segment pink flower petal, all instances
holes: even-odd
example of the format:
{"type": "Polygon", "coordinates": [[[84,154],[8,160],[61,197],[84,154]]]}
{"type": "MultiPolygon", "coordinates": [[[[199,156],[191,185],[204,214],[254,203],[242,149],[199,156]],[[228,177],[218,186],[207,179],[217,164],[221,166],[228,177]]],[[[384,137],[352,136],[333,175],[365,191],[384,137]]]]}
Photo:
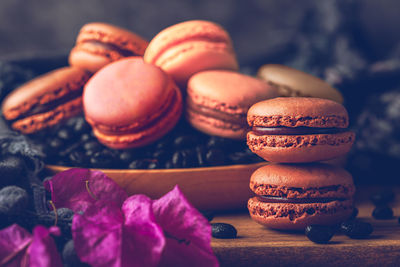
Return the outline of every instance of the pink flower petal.
{"type": "Polygon", "coordinates": [[[72,224],[72,233],[75,246],[75,249],[80,260],[96,267],[105,266],[121,266],[121,248],[123,232],[123,215],[119,207],[115,205],[104,205],[100,210],[97,205],[90,206],[83,215],[76,213],[74,216],[72,224]]]}
{"type": "Polygon", "coordinates": [[[146,196],[142,195],[134,195],[126,200],[123,205],[122,209],[125,216],[125,223],[124,232],[127,238],[123,238],[124,242],[124,247],[123,255],[125,255],[125,260],[126,266],[157,266],[160,260],[165,244],[165,238],[162,230],[156,222],[152,209],[152,200],[146,196]]]}
{"type": "Polygon", "coordinates": [[[96,171],[85,169],[70,169],[56,174],[52,179],[45,181],[44,187],[51,192],[53,202],[56,208],[69,208],[75,212],[84,211],[90,206],[98,201],[105,201],[109,203],[115,203],[120,206],[128,196],[124,190],[110,178],[100,171],[96,171]]]}
{"type": "Polygon", "coordinates": [[[153,202],[153,211],[157,222],[162,228],[167,239],[167,243],[162,255],[160,266],[188,266],[192,267],[199,266],[219,266],[218,261],[211,248],[211,227],[206,218],[189,203],[177,186],[174,189],[159,199],[153,202]]]}
{"type": "Polygon", "coordinates": [[[60,230],[56,227],[52,227],[49,229],[43,226],[39,225],[33,229],[33,238],[31,246],[29,247],[30,263],[30,267],[61,267],[63,266],[60,254],[58,253],[56,245],[50,234],[60,234],[60,230]]]}
{"type": "Polygon", "coordinates": [[[162,231],[156,223],[155,223],[151,208],[151,200],[145,196],[137,195],[129,198],[125,201],[122,208],[123,212],[115,205],[106,205],[99,209],[97,205],[89,208],[83,215],[77,213],[74,217],[72,227],[72,232],[76,250],[79,257],[82,261],[96,267],[108,266],[112,267],[129,266],[157,266],[165,243],[162,231]]]}
{"type": "Polygon", "coordinates": [[[27,253],[28,248],[32,241],[32,235],[28,231],[16,224],[12,225],[0,231],[0,266],[13,267],[28,266],[29,261],[29,257],[27,253]]]}

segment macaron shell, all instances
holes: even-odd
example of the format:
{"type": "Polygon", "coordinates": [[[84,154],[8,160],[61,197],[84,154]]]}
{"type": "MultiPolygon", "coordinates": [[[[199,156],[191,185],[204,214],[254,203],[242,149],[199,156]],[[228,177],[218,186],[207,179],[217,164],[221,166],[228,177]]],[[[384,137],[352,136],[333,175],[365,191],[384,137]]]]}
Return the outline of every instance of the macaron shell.
{"type": "Polygon", "coordinates": [[[202,70],[209,69],[227,69],[238,70],[238,65],[229,34],[219,25],[211,22],[198,20],[194,20],[176,24],[165,29],[155,36],[151,41],[144,55],[144,60],[149,63],[155,64],[161,67],[173,76],[176,82],[181,86],[186,86],[187,81],[191,75],[202,70]]]}
{"type": "Polygon", "coordinates": [[[276,164],[273,163],[266,165],[259,168],[253,173],[250,179],[250,187],[257,195],[264,195],[266,192],[256,192],[255,188],[265,185],[271,185],[276,187],[297,188],[301,188],[305,190],[315,189],[318,190],[318,188],[339,185],[347,187],[347,193],[351,197],[354,193],[354,186],[351,174],[344,169],[339,167],[324,163],[289,164],[276,164]]]}
{"type": "Polygon", "coordinates": [[[67,119],[82,113],[82,98],[80,97],[58,106],[54,109],[47,112],[42,113],[30,116],[16,121],[11,124],[11,127],[15,130],[22,132],[24,134],[30,134],[36,132],[45,128],[53,126],[67,119]]]}
{"type": "Polygon", "coordinates": [[[8,120],[13,120],[30,111],[34,107],[38,105],[43,105],[64,97],[77,90],[80,90],[90,77],[89,73],[84,70],[74,67],[62,67],[64,68],[57,69],[38,77],[28,82],[11,92],[3,101],[2,106],[2,110],[4,117],[8,120]]]}
{"type": "Polygon", "coordinates": [[[194,74],[201,71],[213,69],[217,69],[238,70],[238,66],[233,50],[226,46],[227,45],[214,44],[204,41],[190,41],[177,45],[164,53],[155,63],[172,76],[177,83],[182,86],[186,86],[188,79],[194,74]]]}
{"type": "Polygon", "coordinates": [[[336,102],[330,100],[317,98],[293,97],[279,97],[255,103],[249,110],[247,115],[247,119],[250,126],[277,127],[275,126],[296,127],[304,126],[307,127],[313,127],[328,128],[332,127],[341,128],[347,128],[349,124],[348,113],[344,106],[336,102]]]}
{"type": "Polygon", "coordinates": [[[219,136],[227,138],[241,140],[245,138],[248,129],[246,125],[230,123],[226,121],[204,116],[195,112],[192,112],[189,108],[186,111],[186,117],[192,126],[198,130],[209,135],[219,136]]]}
{"type": "Polygon", "coordinates": [[[353,200],[351,199],[343,201],[334,201],[327,203],[294,204],[288,203],[267,203],[258,201],[255,197],[248,200],[248,207],[251,218],[258,223],[267,227],[275,229],[288,230],[303,230],[308,225],[316,224],[319,225],[335,225],[344,221],[350,217],[354,209],[353,200]]]}
{"type": "Polygon", "coordinates": [[[103,131],[100,131],[96,128],[93,129],[95,135],[101,143],[109,147],[116,149],[124,149],[129,148],[140,147],[151,143],[157,140],[171,130],[175,126],[179,119],[181,115],[182,111],[182,99],[180,91],[176,86],[176,97],[173,103],[170,103],[170,109],[160,117],[161,118],[148,127],[144,128],[139,131],[131,133],[113,134],[104,133],[103,131]]]}
{"type": "Polygon", "coordinates": [[[236,72],[223,70],[210,70],[197,73],[190,78],[187,88],[188,97],[194,104],[220,111],[224,113],[233,114],[246,114],[252,105],[260,101],[276,97],[277,93],[275,89],[266,84],[262,81],[256,78],[236,72]]]}
{"type": "Polygon", "coordinates": [[[91,72],[95,72],[109,63],[123,58],[127,56],[143,56],[148,43],[147,41],[138,35],[125,29],[115,26],[103,23],[90,23],[83,26],[78,35],[75,47],[71,51],[69,58],[69,65],[76,66],[86,69],[91,72]]]}
{"type": "Polygon", "coordinates": [[[118,126],[131,125],[143,120],[148,122],[149,116],[154,117],[159,116],[158,112],[173,91],[176,86],[164,72],[156,66],[144,63],[140,57],[130,57],[110,64],[96,73],[85,86],[83,96],[83,102],[85,113],[87,119],[97,124],[113,127],[118,126]],[[131,87],[134,83],[135,87],[131,87]]]}
{"type": "Polygon", "coordinates": [[[257,155],[270,162],[293,163],[312,162],[332,159],[343,155],[349,152],[355,139],[355,134],[352,132],[348,132],[333,134],[301,135],[267,135],[259,136],[250,131],[247,135],[247,143],[252,152],[256,153],[257,155]]]}
{"type": "Polygon", "coordinates": [[[277,88],[280,95],[283,96],[301,96],[322,98],[326,99],[330,99],[339,103],[343,103],[343,97],[340,92],[333,88],[327,83],[316,77],[298,70],[286,66],[274,64],[269,64],[261,67],[257,73],[257,77],[261,78],[277,88]]]}

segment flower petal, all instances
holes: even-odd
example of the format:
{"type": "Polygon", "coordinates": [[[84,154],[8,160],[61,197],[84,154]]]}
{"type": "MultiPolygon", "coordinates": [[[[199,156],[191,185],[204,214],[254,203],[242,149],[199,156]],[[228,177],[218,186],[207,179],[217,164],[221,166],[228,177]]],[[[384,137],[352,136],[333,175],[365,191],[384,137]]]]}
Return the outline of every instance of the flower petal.
{"type": "Polygon", "coordinates": [[[123,205],[122,209],[125,216],[125,220],[123,244],[123,251],[122,255],[123,259],[123,266],[157,266],[160,260],[165,244],[165,238],[162,230],[156,222],[152,209],[152,200],[144,195],[134,195],[126,200],[123,205]]]}
{"type": "Polygon", "coordinates": [[[15,267],[23,266],[27,266],[28,262],[28,257],[27,250],[32,240],[32,235],[28,231],[16,224],[10,226],[1,230],[0,233],[0,266],[15,267]]]}
{"type": "Polygon", "coordinates": [[[100,171],[96,171],[85,169],[70,169],[56,174],[52,179],[45,181],[44,187],[51,192],[53,202],[56,208],[68,208],[76,212],[85,211],[90,206],[98,201],[106,201],[110,203],[115,203],[120,206],[128,196],[124,190],[110,178],[100,171]]]}
{"type": "Polygon", "coordinates": [[[153,202],[153,210],[157,222],[163,229],[166,237],[167,243],[161,259],[160,266],[219,266],[218,261],[211,248],[211,227],[206,218],[189,203],[177,186],[174,189],[159,199],[153,202]]]}
{"type": "Polygon", "coordinates": [[[121,251],[123,232],[123,224],[124,218],[119,206],[114,204],[103,205],[100,209],[98,205],[93,205],[87,209],[84,214],[75,213],[72,224],[72,233],[76,252],[81,261],[89,264],[95,267],[105,266],[110,267],[116,267],[121,266],[121,251]]]}
{"type": "Polygon", "coordinates": [[[39,225],[33,229],[33,238],[31,246],[29,247],[30,263],[30,267],[61,267],[63,266],[60,254],[58,253],[56,245],[50,234],[61,234],[57,227],[52,227],[49,229],[43,226],[39,225]]]}

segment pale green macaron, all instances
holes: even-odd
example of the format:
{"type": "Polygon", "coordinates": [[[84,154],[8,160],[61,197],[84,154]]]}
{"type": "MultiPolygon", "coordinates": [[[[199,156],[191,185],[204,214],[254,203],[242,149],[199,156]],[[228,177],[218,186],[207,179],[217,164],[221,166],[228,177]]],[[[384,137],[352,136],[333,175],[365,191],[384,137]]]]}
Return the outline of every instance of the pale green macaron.
{"type": "Polygon", "coordinates": [[[273,64],[262,65],[258,71],[257,76],[267,82],[272,86],[276,87],[280,96],[290,96],[313,97],[328,99],[335,101],[342,104],[344,100],[340,92],[321,79],[301,71],[283,65],[273,64]]]}

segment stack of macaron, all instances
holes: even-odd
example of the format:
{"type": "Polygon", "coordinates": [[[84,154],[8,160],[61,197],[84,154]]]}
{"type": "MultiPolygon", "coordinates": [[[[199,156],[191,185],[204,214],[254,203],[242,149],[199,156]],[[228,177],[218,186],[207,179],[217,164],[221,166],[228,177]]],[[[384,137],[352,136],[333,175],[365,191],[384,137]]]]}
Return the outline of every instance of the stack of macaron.
{"type": "Polygon", "coordinates": [[[279,97],[254,104],[249,110],[247,116],[248,123],[251,128],[247,135],[247,144],[253,152],[271,163],[256,170],[250,178],[250,188],[257,195],[248,201],[248,209],[253,220],[268,227],[278,229],[303,229],[308,225],[316,224],[327,225],[337,224],[347,219],[353,212],[353,198],[355,190],[351,175],[340,167],[319,162],[343,156],[350,150],[355,138],[354,133],[348,130],[349,120],[346,109],[340,103],[327,99],[307,97],[279,97]]]}
{"type": "Polygon", "coordinates": [[[10,121],[13,128],[27,134],[52,126],[83,111],[85,118],[92,127],[94,134],[101,143],[111,148],[121,149],[145,146],[159,139],[173,128],[183,114],[194,128],[207,134],[234,139],[245,139],[247,129],[246,114],[251,105],[260,101],[278,96],[277,89],[261,79],[238,73],[239,67],[231,39],[227,31],[217,24],[209,21],[199,20],[191,20],[173,25],[161,31],[149,42],[133,32],[105,23],[90,23],[82,27],[77,37],[76,43],[69,55],[69,67],[48,73],[15,90],[4,100],[2,108],[5,118],[10,121]]]}

